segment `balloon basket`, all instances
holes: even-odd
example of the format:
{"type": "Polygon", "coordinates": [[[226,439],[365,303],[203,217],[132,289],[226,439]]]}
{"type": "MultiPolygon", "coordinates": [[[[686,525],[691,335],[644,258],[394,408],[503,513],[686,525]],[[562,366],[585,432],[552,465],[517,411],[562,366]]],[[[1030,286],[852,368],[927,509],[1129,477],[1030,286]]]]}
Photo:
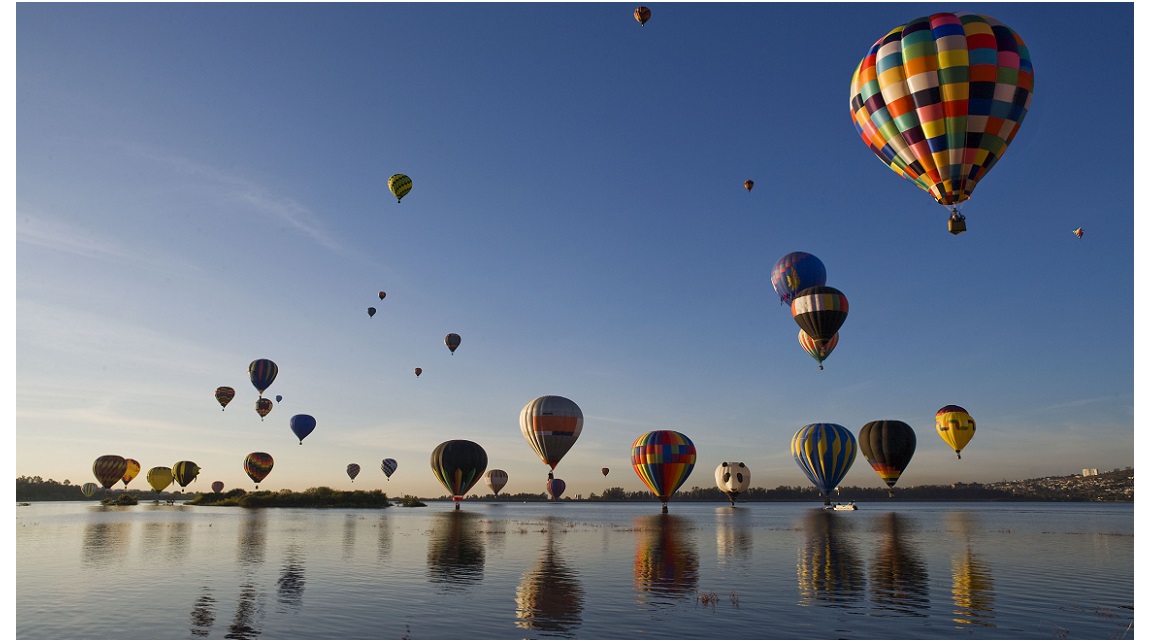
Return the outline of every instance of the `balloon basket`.
{"type": "Polygon", "coordinates": [[[963,233],[967,230],[964,217],[956,211],[951,216],[948,221],[948,229],[951,234],[956,235],[963,233]]]}

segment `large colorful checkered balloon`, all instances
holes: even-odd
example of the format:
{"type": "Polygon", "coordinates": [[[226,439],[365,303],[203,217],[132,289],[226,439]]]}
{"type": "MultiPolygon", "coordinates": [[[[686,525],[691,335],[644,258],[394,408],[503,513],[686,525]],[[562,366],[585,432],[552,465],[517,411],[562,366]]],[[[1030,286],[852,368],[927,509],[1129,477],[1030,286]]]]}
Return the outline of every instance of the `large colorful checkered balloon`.
{"type": "Polygon", "coordinates": [[[1015,31],[988,16],[961,13],[940,13],[916,19],[895,28],[871,46],[851,77],[850,107],[855,128],[872,151],[895,172],[930,193],[940,204],[951,207],[968,200],[978,181],[997,163],[1016,134],[1029,108],[1035,76],[1027,47],[1015,31]]]}

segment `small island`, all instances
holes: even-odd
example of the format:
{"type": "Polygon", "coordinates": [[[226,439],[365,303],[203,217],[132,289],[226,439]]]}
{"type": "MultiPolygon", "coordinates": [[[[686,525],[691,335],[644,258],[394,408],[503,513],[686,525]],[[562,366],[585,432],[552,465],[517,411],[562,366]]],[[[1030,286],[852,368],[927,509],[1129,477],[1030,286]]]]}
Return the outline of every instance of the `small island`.
{"type": "Polygon", "coordinates": [[[242,488],[220,493],[199,493],[185,504],[200,506],[236,506],[248,508],[286,507],[305,508],[357,508],[372,509],[392,506],[386,494],[379,490],[365,491],[347,491],[335,490],[328,487],[313,487],[299,493],[289,490],[248,492],[242,488]]]}

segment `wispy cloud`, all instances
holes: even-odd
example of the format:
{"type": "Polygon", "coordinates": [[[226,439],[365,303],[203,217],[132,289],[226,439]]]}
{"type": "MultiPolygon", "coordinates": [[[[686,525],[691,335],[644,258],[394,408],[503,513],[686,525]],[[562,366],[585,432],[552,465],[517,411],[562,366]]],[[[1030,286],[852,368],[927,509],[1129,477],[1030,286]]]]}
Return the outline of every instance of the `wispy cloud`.
{"type": "Polygon", "coordinates": [[[65,222],[51,217],[21,211],[17,212],[16,243],[49,249],[91,259],[142,267],[155,271],[184,275],[191,271],[201,271],[200,266],[187,262],[173,262],[172,255],[165,253],[151,253],[130,248],[112,236],[79,226],[73,222],[65,222]]]}

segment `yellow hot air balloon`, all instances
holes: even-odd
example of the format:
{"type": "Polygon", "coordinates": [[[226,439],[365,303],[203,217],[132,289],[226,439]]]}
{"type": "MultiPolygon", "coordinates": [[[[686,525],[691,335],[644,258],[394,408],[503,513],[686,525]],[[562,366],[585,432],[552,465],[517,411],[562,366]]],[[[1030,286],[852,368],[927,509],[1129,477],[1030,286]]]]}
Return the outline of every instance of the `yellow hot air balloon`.
{"type": "Polygon", "coordinates": [[[401,174],[394,174],[388,181],[389,190],[397,197],[398,204],[402,199],[412,188],[412,181],[407,175],[401,174]]]}
{"type": "Polygon", "coordinates": [[[936,414],[936,429],[942,439],[956,452],[957,458],[961,458],[960,452],[970,441],[976,430],[976,424],[974,420],[966,410],[956,405],[948,405],[941,408],[936,414]]]}
{"type": "Polygon", "coordinates": [[[157,493],[161,492],[165,489],[172,483],[173,477],[171,468],[159,466],[150,469],[147,473],[146,478],[149,484],[157,493]]]}
{"type": "Polygon", "coordinates": [[[125,489],[131,481],[138,475],[141,469],[141,466],[139,462],[130,458],[126,458],[127,467],[121,479],[124,484],[125,489]]]}

